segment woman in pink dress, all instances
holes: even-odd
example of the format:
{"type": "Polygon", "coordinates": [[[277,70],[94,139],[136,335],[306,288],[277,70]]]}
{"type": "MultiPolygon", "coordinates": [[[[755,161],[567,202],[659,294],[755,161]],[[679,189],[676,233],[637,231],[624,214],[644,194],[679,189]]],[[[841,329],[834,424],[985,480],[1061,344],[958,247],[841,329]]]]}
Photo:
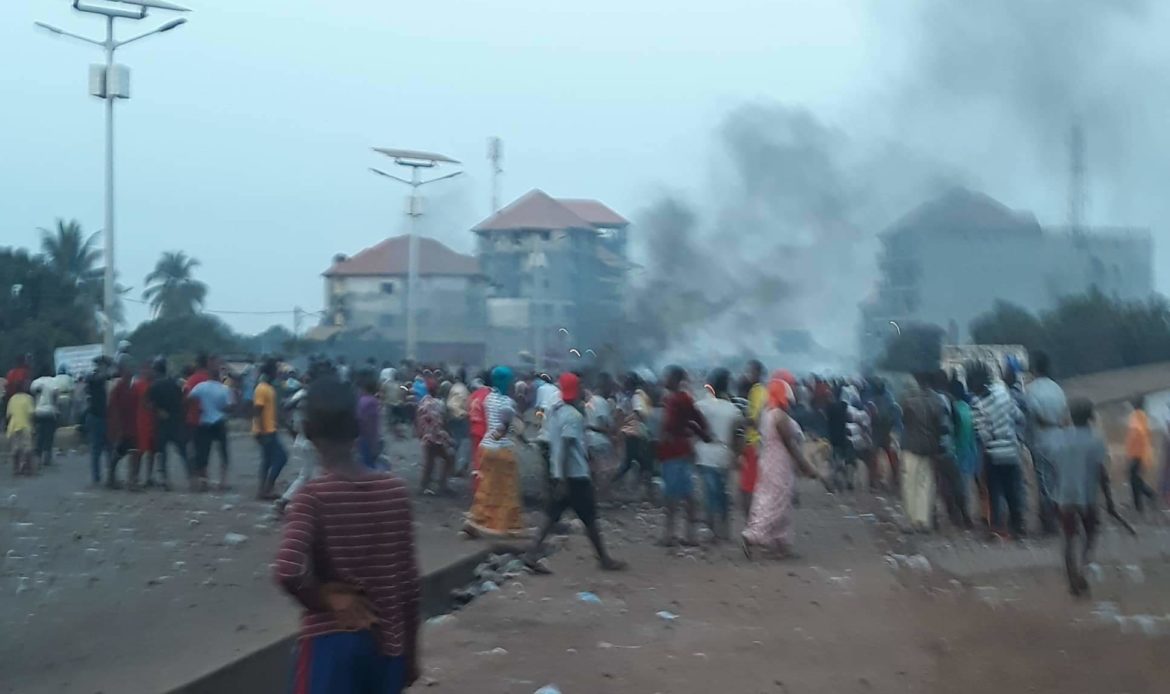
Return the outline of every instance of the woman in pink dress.
{"type": "Polygon", "coordinates": [[[792,547],[791,518],[797,470],[810,477],[825,480],[806,459],[803,452],[803,435],[799,426],[787,413],[792,390],[780,372],[774,374],[768,385],[769,402],[761,416],[759,427],[761,438],[761,450],[757,483],[752,501],[748,523],[741,535],[741,545],[748,558],[752,558],[752,549],[756,547],[772,550],[784,557],[796,557],[792,547]]]}

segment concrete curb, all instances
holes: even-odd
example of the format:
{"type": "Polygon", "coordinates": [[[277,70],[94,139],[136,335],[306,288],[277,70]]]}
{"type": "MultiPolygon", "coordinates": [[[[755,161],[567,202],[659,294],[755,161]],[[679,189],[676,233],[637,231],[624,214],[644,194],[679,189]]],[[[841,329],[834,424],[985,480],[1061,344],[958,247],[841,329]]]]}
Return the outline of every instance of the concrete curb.
{"type": "MultiPolygon", "coordinates": [[[[222,666],[188,683],[170,690],[167,694],[231,694],[235,693],[262,694],[282,694],[288,691],[293,649],[297,638],[296,634],[290,634],[222,666]]],[[[451,590],[464,586],[473,580],[475,567],[485,560],[488,555],[499,550],[506,551],[512,548],[502,545],[494,545],[475,551],[421,577],[421,611],[423,620],[450,611],[452,603],[450,596],[451,590]]]]}

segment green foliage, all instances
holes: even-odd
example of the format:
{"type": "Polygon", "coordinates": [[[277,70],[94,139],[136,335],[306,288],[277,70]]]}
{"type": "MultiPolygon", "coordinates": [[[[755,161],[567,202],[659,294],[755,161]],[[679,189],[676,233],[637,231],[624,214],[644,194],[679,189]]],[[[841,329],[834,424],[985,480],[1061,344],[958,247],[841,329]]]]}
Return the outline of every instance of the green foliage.
{"type": "Polygon", "coordinates": [[[187,314],[160,318],[140,324],[127,338],[131,342],[133,354],[138,358],[147,359],[161,355],[169,358],[190,357],[201,351],[220,354],[241,351],[240,340],[225,323],[213,316],[206,314],[187,314]]]}
{"type": "Polygon", "coordinates": [[[161,318],[169,318],[194,315],[204,304],[207,292],[207,285],[194,279],[193,270],[200,265],[198,260],[190,257],[181,251],[163,253],[155,267],[145,278],[146,289],[143,293],[143,298],[149,301],[155,316],[161,318]]]}
{"type": "Polygon", "coordinates": [[[1161,297],[1142,302],[1121,302],[1095,291],[1088,294],[1064,298],[1056,308],[1036,316],[1018,307],[1001,302],[990,312],[974,320],[970,329],[974,341],[983,344],[1020,344],[1030,350],[1043,349],[1050,354],[1055,372],[1064,377],[1170,360],[1170,305],[1161,297]]]}
{"type": "Polygon", "coordinates": [[[888,338],[883,355],[877,363],[882,370],[910,373],[933,371],[938,368],[941,362],[941,349],[944,331],[937,326],[924,324],[909,324],[900,326],[900,330],[888,338]]]}
{"type": "Polygon", "coordinates": [[[74,281],[60,274],[40,256],[35,256],[22,249],[0,248],[0,366],[6,368],[14,363],[18,355],[32,353],[38,367],[52,366],[52,351],[57,347],[92,343],[97,340],[93,311],[79,310],[80,289],[74,281]]]}
{"type": "Polygon", "coordinates": [[[266,354],[290,353],[295,351],[296,346],[293,333],[283,325],[273,325],[257,335],[239,338],[242,351],[258,356],[266,354]]]}

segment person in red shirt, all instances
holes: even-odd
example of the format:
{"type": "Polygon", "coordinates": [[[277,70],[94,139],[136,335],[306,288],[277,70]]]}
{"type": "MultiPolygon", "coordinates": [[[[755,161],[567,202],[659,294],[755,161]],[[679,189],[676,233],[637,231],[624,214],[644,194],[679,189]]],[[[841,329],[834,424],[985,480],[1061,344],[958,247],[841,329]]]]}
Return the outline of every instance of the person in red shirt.
{"type": "Polygon", "coordinates": [[[151,365],[148,361],[144,361],[137,376],[131,383],[136,407],[135,447],[137,452],[131,459],[131,485],[136,488],[139,484],[139,476],[142,463],[145,462],[146,488],[154,487],[153,470],[155,447],[155,414],[147,393],[153,381],[151,365]]]}
{"type": "Polygon", "coordinates": [[[303,608],[291,691],[301,694],[397,694],[419,679],[420,578],[416,558],[411,508],[406,483],[388,472],[369,469],[356,460],[354,450],[359,431],[353,388],[330,377],[313,380],[304,399],[304,431],[319,456],[322,474],[304,484],[287,507],[287,521],[273,570],[277,584],[303,608]]]}
{"type": "Polygon", "coordinates": [[[696,407],[692,396],[687,392],[685,383],[687,376],[685,370],[678,366],[668,366],[664,374],[664,384],[666,391],[663,401],[663,419],[657,451],[661,464],[666,509],[664,534],[659,544],[663,546],[675,545],[674,522],[678,507],[682,505],[686,514],[686,529],[684,539],[680,542],[686,546],[694,546],[698,543],[695,534],[696,512],[694,500],[693,467],[694,450],[693,439],[697,437],[706,442],[711,441],[706,420],[696,407]]]}
{"type": "Polygon", "coordinates": [[[129,488],[137,491],[137,444],[136,439],[138,406],[136,395],[132,386],[132,375],[128,357],[124,354],[119,360],[117,366],[117,379],[109,394],[107,428],[109,444],[111,448],[106,486],[112,489],[120,488],[121,484],[117,478],[117,465],[121,458],[129,455],[131,459],[131,470],[129,474],[129,488]]]}
{"type": "Polygon", "coordinates": [[[471,461],[472,492],[473,496],[478,485],[479,453],[480,444],[487,431],[487,423],[484,405],[486,399],[491,390],[486,384],[488,380],[487,374],[482,374],[471,382],[473,391],[468,400],[469,426],[471,461]]]}
{"type": "MultiPolygon", "coordinates": [[[[196,386],[210,379],[210,372],[211,358],[205,353],[199,353],[196,358],[195,370],[183,385],[183,397],[186,404],[186,415],[185,419],[189,435],[199,425],[200,417],[200,408],[197,400],[189,397],[192,389],[196,386]]],[[[190,440],[190,435],[186,438],[190,440]]]]}

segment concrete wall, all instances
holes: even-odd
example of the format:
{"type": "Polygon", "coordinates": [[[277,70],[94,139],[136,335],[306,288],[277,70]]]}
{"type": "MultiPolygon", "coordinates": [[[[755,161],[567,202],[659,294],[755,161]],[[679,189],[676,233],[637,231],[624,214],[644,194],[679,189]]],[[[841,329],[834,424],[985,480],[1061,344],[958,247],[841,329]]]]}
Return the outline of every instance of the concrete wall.
{"type": "MultiPolygon", "coordinates": [[[[294,633],[274,641],[270,644],[221,667],[194,681],[171,690],[170,694],[284,694],[289,691],[292,661],[296,638],[294,633]]],[[[452,590],[464,586],[473,579],[475,567],[493,551],[502,548],[492,548],[476,552],[422,577],[422,619],[449,612],[451,604],[450,595],[452,590]]]]}

